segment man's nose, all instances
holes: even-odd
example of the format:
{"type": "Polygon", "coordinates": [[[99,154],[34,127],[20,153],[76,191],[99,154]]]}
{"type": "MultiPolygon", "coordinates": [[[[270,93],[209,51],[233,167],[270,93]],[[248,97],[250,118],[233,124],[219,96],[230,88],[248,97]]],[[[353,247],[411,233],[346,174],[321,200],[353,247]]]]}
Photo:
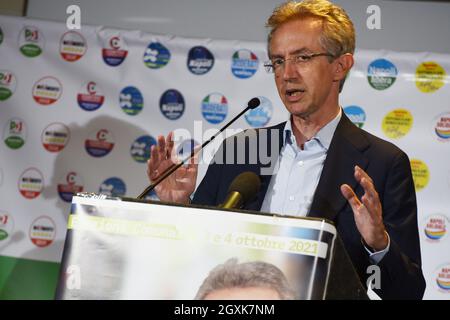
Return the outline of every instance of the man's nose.
{"type": "Polygon", "coordinates": [[[285,80],[289,80],[294,79],[298,77],[298,70],[294,60],[290,59],[286,59],[282,67],[283,68],[282,71],[283,79],[285,80]]]}

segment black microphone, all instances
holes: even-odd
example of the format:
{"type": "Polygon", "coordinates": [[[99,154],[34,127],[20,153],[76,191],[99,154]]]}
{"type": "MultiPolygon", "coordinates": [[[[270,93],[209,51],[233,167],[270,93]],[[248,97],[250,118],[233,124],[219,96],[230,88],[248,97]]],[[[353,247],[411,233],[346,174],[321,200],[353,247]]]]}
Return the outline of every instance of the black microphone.
{"type": "Polygon", "coordinates": [[[233,180],[228,190],[227,196],[225,200],[219,207],[228,209],[233,208],[241,208],[249,201],[253,199],[260,190],[261,182],[260,178],[253,172],[248,171],[240,174],[233,180]]]}
{"type": "Polygon", "coordinates": [[[208,140],[203,143],[200,148],[196,150],[192,150],[191,155],[177,164],[173,164],[168,168],[149,186],[136,198],[138,199],[142,199],[150,192],[160,183],[180,167],[193,157],[207,145],[212,141],[222,132],[227,128],[241,116],[249,110],[257,108],[261,103],[259,98],[255,97],[248,102],[247,107],[231,120],[214,135],[208,140]]]}

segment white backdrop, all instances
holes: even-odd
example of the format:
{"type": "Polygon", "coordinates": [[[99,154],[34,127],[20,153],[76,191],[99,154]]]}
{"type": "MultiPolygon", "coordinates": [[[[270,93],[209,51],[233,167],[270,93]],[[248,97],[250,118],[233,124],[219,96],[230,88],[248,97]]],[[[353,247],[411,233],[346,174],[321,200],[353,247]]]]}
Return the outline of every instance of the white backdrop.
{"type": "MultiPolygon", "coordinates": [[[[0,16],[0,127],[3,141],[0,145],[0,255],[38,260],[59,262],[61,257],[70,205],[69,191],[110,192],[120,195],[137,196],[148,183],[145,172],[149,146],[159,134],[182,128],[190,131],[197,142],[210,136],[211,129],[218,128],[240,111],[251,97],[260,96],[263,102],[262,107],[240,119],[232,127],[236,129],[276,124],[287,119],[287,114],[276,92],[272,75],[266,73],[262,65],[266,59],[265,43],[182,38],[131,31],[84,26],[78,32],[68,32],[64,24],[29,19],[0,16]]],[[[357,50],[356,64],[349,76],[341,98],[341,105],[354,122],[370,132],[394,143],[407,152],[410,157],[417,189],[423,268],[427,282],[426,298],[450,299],[450,240],[447,229],[450,224],[450,168],[448,160],[450,153],[450,92],[449,88],[450,56],[430,53],[409,53],[357,50]]],[[[200,168],[198,183],[207,169],[204,163],[200,168]]],[[[213,145],[206,154],[214,152],[213,145]]]]}

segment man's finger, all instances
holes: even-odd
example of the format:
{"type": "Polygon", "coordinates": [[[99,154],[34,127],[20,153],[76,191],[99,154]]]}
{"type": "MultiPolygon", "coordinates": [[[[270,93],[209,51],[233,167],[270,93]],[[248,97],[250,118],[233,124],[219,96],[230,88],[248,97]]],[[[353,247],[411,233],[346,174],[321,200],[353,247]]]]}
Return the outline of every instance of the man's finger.
{"type": "Polygon", "coordinates": [[[365,178],[373,184],[373,180],[371,178],[363,169],[356,165],[355,168],[355,177],[358,182],[359,182],[363,179],[361,178],[365,178]]]}
{"type": "Polygon", "coordinates": [[[166,147],[165,140],[164,136],[160,135],[159,137],[158,135],[158,152],[161,158],[161,160],[164,160],[166,155],[166,147]]]}
{"type": "Polygon", "coordinates": [[[341,185],[341,192],[342,194],[347,200],[351,206],[354,212],[358,210],[361,205],[361,203],[357,197],[353,190],[349,185],[345,184],[341,185]]]}

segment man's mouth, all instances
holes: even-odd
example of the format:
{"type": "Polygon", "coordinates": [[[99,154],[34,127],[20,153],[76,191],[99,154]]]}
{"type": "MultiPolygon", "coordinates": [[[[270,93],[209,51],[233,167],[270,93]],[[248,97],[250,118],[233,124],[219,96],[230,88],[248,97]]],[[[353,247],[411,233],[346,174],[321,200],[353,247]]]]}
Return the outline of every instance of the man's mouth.
{"type": "Polygon", "coordinates": [[[295,99],[301,96],[305,91],[304,89],[289,89],[285,91],[288,98],[295,99]]]}

